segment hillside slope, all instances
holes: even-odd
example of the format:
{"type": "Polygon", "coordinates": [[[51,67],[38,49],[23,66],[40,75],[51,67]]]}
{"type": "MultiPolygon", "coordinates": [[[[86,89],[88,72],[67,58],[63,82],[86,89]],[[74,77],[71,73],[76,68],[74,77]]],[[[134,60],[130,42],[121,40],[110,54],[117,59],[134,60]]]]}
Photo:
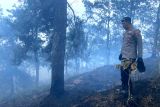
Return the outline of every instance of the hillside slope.
{"type": "MultiPolygon", "coordinates": [[[[50,96],[48,96],[49,94],[49,86],[45,87],[40,87],[39,89],[33,90],[16,95],[0,101],[0,107],[126,107],[126,102],[127,98],[122,96],[118,91],[120,83],[121,83],[120,78],[120,74],[119,70],[115,69],[115,66],[104,66],[96,69],[90,72],[87,72],[83,74],[73,77],[65,81],[65,91],[66,91],[63,97],[58,97],[58,98],[50,96]]],[[[152,78],[154,79],[149,78],[153,74],[155,74],[156,69],[156,64],[151,65],[150,67],[151,62],[145,62],[147,70],[145,74],[141,74],[135,75],[134,79],[134,83],[135,95],[134,95],[136,103],[138,106],[136,107],[159,107],[160,105],[160,78],[152,78]]]]}
{"type": "Polygon", "coordinates": [[[152,79],[139,81],[135,83],[134,89],[134,93],[133,100],[131,103],[133,103],[132,105],[127,104],[127,100],[128,98],[123,96],[122,94],[117,91],[118,90],[116,89],[120,87],[117,87],[110,90],[96,93],[96,94],[83,98],[79,104],[75,105],[75,107],[160,107],[160,78],[155,78],[157,79],[152,79]]]}

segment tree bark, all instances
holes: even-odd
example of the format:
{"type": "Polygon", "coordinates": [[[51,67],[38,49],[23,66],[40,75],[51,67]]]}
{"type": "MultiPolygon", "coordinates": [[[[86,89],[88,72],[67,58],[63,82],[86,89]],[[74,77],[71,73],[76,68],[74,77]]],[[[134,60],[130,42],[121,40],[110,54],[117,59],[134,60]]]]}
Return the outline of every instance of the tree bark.
{"type": "Polygon", "coordinates": [[[158,51],[157,52],[158,48],[158,36],[160,32],[160,2],[159,5],[157,13],[156,23],[154,24],[156,24],[155,27],[156,25],[155,32],[154,41],[152,53],[152,57],[157,57],[158,51]]]}
{"type": "Polygon", "coordinates": [[[75,69],[76,73],[79,73],[80,63],[79,58],[77,56],[75,59],[75,69]]]}
{"type": "Polygon", "coordinates": [[[52,70],[52,76],[50,94],[54,96],[61,95],[63,95],[64,91],[64,65],[65,49],[66,33],[67,11],[67,0],[54,0],[53,2],[54,14],[53,12],[54,22],[54,29],[52,37],[53,35],[52,54],[52,66],[51,64],[52,70]]]}
{"type": "Polygon", "coordinates": [[[68,57],[69,56],[65,55],[65,75],[68,76],[69,76],[68,71],[68,57]]]}
{"type": "Polygon", "coordinates": [[[106,46],[107,46],[106,51],[106,56],[107,54],[106,59],[107,66],[110,62],[110,11],[109,14],[107,21],[107,31],[108,29],[107,33],[107,37],[106,46]]]}
{"type": "Polygon", "coordinates": [[[34,51],[35,61],[36,74],[36,87],[40,86],[39,85],[39,63],[38,52],[36,51],[34,51]]]}

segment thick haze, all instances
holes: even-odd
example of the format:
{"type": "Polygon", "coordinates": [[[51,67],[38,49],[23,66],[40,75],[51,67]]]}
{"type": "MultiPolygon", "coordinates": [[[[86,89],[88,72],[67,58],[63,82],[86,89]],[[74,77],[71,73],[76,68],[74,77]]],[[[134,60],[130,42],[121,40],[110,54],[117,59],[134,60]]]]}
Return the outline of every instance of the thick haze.
{"type": "MultiPolygon", "coordinates": [[[[133,20],[133,26],[141,30],[143,41],[144,50],[143,57],[146,58],[153,56],[156,49],[156,55],[159,55],[160,37],[159,27],[160,19],[160,3],[156,0],[153,3],[153,0],[135,0],[135,5],[128,1],[132,0],[126,0],[128,2],[124,2],[125,0],[107,0],[97,0],[99,1],[91,0],[71,0],[67,0],[72,8],[67,7],[67,17],[66,15],[67,24],[66,41],[64,61],[64,76],[65,80],[76,75],[82,74],[88,72],[90,73],[94,70],[98,68],[103,68],[102,71],[105,72],[110,71],[111,74],[117,74],[110,69],[114,69],[115,65],[120,63],[118,57],[120,53],[122,41],[122,37],[124,30],[121,24],[122,17],[127,16],[131,16],[133,20]],[[131,8],[130,6],[135,6],[131,8]]],[[[56,33],[54,28],[56,23],[52,20],[55,20],[53,15],[58,15],[53,12],[54,8],[49,4],[52,0],[50,2],[35,0],[30,0],[27,5],[23,5],[18,7],[18,1],[22,0],[0,0],[0,6],[3,11],[2,15],[0,11],[0,100],[7,96],[14,95],[21,92],[28,90],[37,89],[43,89],[45,85],[49,86],[51,82],[51,72],[53,72],[54,60],[58,61],[63,58],[59,58],[59,60],[53,59],[54,53],[53,49],[56,43],[55,37],[56,33]],[[16,6],[13,8],[14,3],[16,6]]],[[[57,46],[57,50],[63,48],[57,46]]],[[[59,26],[64,24],[58,24],[59,26]]]]}

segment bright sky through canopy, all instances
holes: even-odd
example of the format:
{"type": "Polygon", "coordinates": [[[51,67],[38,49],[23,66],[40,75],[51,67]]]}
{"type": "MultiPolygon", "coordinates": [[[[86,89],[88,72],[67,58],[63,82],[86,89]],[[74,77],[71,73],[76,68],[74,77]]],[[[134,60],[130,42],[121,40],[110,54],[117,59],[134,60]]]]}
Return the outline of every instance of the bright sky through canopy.
{"type": "MultiPolygon", "coordinates": [[[[85,9],[83,4],[82,1],[83,0],[68,0],[68,2],[72,7],[74,10],[76,14],[76,15],[80,16],[84,13],[85,9]]],[[[13,5],[18,3],[18,0],[0,0],[0,7],[2,7],[4,11],[4,14],[7,15],[8,14],[6,10],[7,9],[11,9],[13,5]]]]}
{"type": "Polygon", "coordinates": [[[3,10],[4,15],[7,15],[8,14],[6,10],[9,9],[11,9],[13,5],[17,3],[19,1],[17,0],[0,0],[0,6],[3,10]]]}
{"type": "Polygon", "coordinates": [[[68,2],[74,10],[76,15],[77,16],[81,16],[84,12],[85,11],[84,4],[83,5],[82,0],[68,0],[68,2]]]}
{"type": "Polygon", "coordinates": [[[16,3],[17,0],[0,0],[0,6],[4,9],[11,9],[12,5],[15,3],[16,3]]]}

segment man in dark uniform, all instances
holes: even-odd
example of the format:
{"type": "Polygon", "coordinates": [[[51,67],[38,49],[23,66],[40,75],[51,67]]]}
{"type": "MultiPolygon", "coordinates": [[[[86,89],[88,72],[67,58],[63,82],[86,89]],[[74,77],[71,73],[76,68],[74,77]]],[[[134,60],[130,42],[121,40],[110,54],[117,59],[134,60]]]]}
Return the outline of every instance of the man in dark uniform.
{"type": "Polygon", "coordinates": [[[121,21],[124,29],[125,29],[124,33],[123,34],[123,40],[122,45],[121,52],[119,56],[119,61],[120,59],[122,63],[121,72],[122,89],[122,91],[126,92],[130,91],[131,95],[132,93],[133,95],[132,84],[130,77],[131,70],[131,66],[136,60],[137,62],[137,67],[140,72],[144,72],[145,70],[145,69],[142,57],[143,50],[142,41],[142,37],[139,29],[137,29],[133,28],[131,21],[131,18],[129,17],[124,17],[121,21]]]}

